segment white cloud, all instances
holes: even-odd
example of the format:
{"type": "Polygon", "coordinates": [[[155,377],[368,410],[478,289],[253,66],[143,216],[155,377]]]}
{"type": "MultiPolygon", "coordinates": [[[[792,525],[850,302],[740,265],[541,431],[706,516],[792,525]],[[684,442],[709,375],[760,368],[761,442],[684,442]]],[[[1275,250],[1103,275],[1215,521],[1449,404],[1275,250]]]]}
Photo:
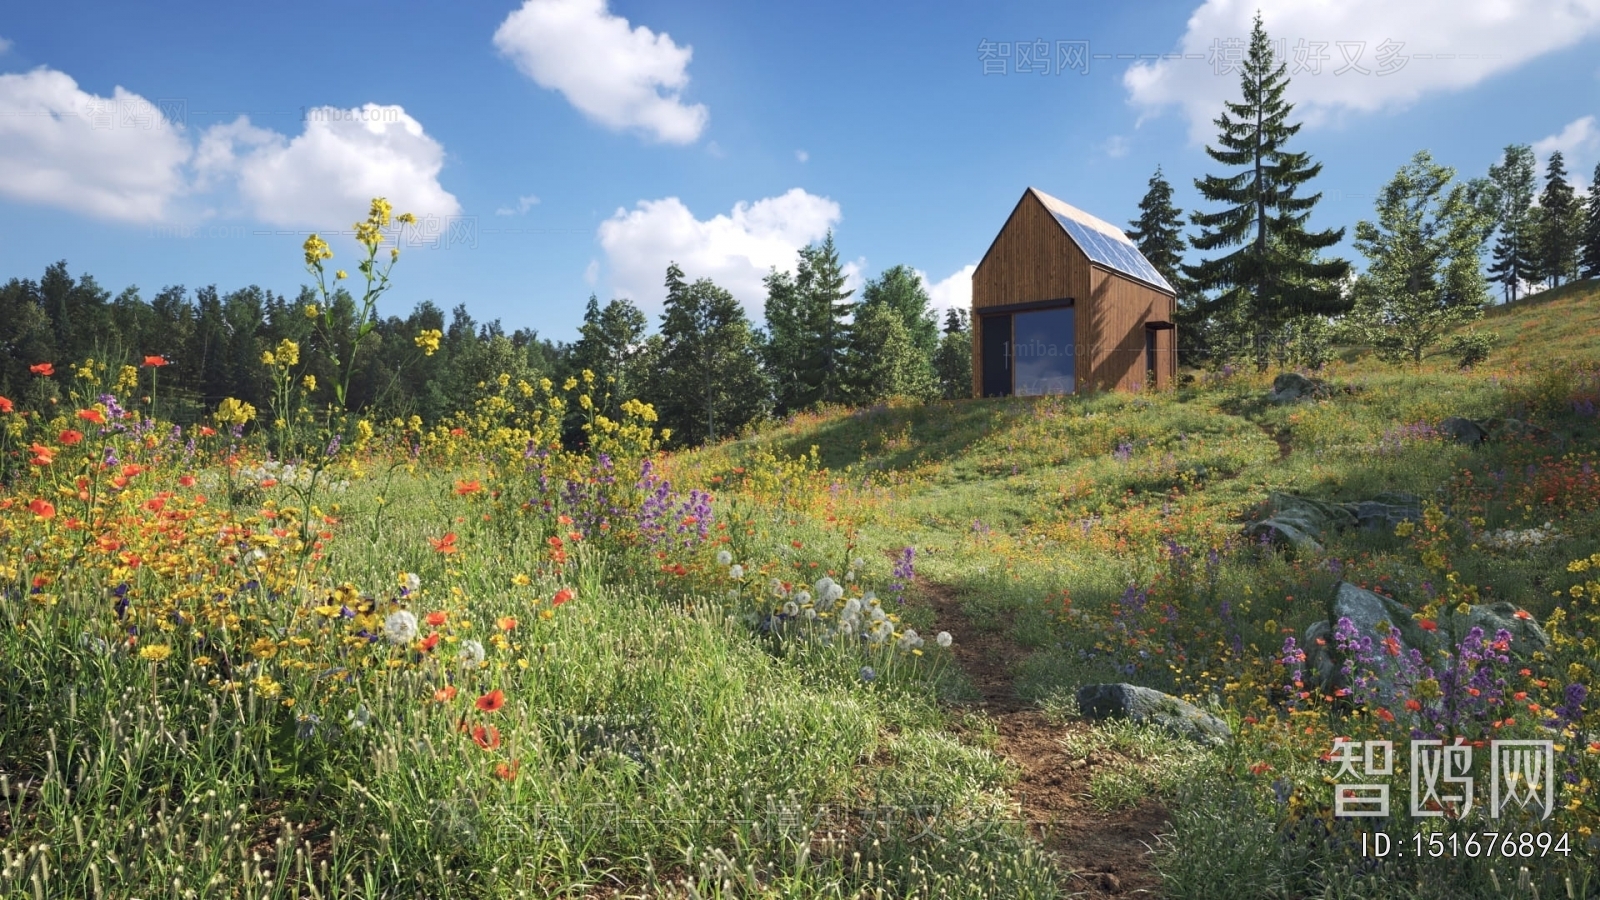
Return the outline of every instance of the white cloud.
{"type": "Polygon", "coordinates": [[[1168,59],[1131,66],[1123,78],[1132,102],[1150,114],[1171,104],[1180,107],[1188,119],[1192,141],[1215,140],[1214,120],[1224,100],[1238,100],[1238,72],[1216,73],[1227,64],[1212,61],[1216,41],[1248,40],[1255,12],[1259,5],[1267,33],[1282,51],[1291,79],[1288,97],[1304,120],[1315,123],[1345,112],[1368,112],[1405,107],[1427,93],[1465,89],[1544,54],[1571,46],[1600,30],[1600,0],[1416,0],[1400,3],[1389,0],[1350,0],[1316,3],[1282,0],[1242,3],[1235,0],[1206,0],[1190,17],[1176,52],[1200,58],[1168,59]],[[1319,75],[1309,68],[1297,72],[1296,47],[1304,40],[1308,66],[1317,65],[1315,44],[1325,42],[1319,75]],[[1388,74],[1380,74],[1379,48],[1387,41],[1397,43],[1388,74]],[[1370,75],[1351,69],[1335,74],[1347,64],[1347,56],[1370,75]]]}
{"type": "Polygon", "coordinates": [[[460,203],[437,181],[444,162],[444,150],[402,107],[368,104],[358,108],[319,107],[307,111],[304,131],[292,140],[277,132],[252,126],[246,117],[208,129],[201,139],[196,168],[200,184],[211,184],[222,178],[236,179],[239,194],[251,216],[273,225],[309,227],[345,227],[363,216],[372,197],[385,196],[397,212],[410,212],[420,217],[446,218],[461,214],[460,203]]]}
{"type": "Polygon", "coordinates": [[[87,93],[67,74],[42,67],[27,73],[0,76],[0,194],[25,202],[67,209],[99,218],[132,222],[161,221],[167,214],[171,202],[185,191],[185,167],[193,151],[181,125],[170,123],[151,102],[118,86],[109,98],[87,93]]]}
{"type": "Polygon", "coordinates": [[[793,271],[799,248],[820,239],[841,219],[839,204],[795,187],[781,196],[736,204],[730,212],[699,221],[677,197],[640,201],[633,210],[620,209],[600,226],[597,236],[606,255],[613,294],[630,298],[647,311],[659,310],[664,298],[664,277],[667,265],[675,260],[691,281],[706,276],[731,292],[755,316],[759,316],[766,297],[763,279],[771,268],[793,271]]]}
{"type": "Polygon", "coordinates": [[[803,149],[797,149],[795,152],[796,159],[801,163],[806,163],[809,159],[809,153],[803,149]]]}
{"type": "Polygon", "coordinates": [[[525,214],[535,205],[541,203],[540,198],[535,195],[519,196],[515,207],[499,207],[494,214],[498,216],[507,216],[525,214]]]}
{"type": "Polygon", "coordinates": [[[590,119],[615,131],[634,130],[663,143],[689,144],[698,139],[706,125],[709,113],[703,104],[685,105],[680,96],[688,83],[687,67],[692,57],[692,46],[679,46],[665,33],[658,34],[643,26],[631,28],[626,18],[609,13],[605,0],[526,0],[521,8],[509,14],[494,33],[494,46],[539,86],[560,92],[571,104],[590,119]]]}
{"type": "Polygon", "coordinates": [[[592,287],[596,285],[598,281],[600,270],[599,259],[591,259],[585,270],[584,277],[585,283],[592,287]]]}
{"type": "Polygon", "coordinates": [[[939,314],[941,323],[944,311],[951,308],[971,309],[972,276],[976,268],[976,262],[965,266],[941,281],[935,282],[925,273],[920,270],[914,270],[922,280],[929,295],[933,309],[939,314]]]}
{"type": "Polygon", "coordinates": [[[1568,180],[1580,191],[1586,187],[1596,162],[1600,162],[1600,122],[1594,114],[1571,121],[1558,133],[1535,142],[1532,146],[1539,163],[1541,175],[1552,151],[1559,151],[1563,154],[1565,165],[1569,173],[1568,180]]]}
{"type": "Polygon", "coordinates": [[[2,55],[10,50],[13,45],[12,41],[3,37],[0,37],[0,55],[2,55]]]}
{"type": "Polygon", "coordinates": [[[1102,147],[1107,156],[1114,159],[1124,157],[1130,152],[1130,145],[1128,140],[1125,136],[1117,135],[1111,135],[1103,142],[1102,147]]]}

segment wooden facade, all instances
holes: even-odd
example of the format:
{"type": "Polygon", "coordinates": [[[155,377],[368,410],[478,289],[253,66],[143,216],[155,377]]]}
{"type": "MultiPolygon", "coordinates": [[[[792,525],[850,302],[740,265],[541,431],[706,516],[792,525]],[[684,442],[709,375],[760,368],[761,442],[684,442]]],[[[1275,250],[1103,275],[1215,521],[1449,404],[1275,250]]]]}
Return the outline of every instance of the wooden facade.
{"type": "MultiPolygon", "coordinates": [[[[1154,377],[1156,387],[1168,387],[1176,377],[1175,295],[1117,228],[1029,187],[974,272],[972,289],[973,393],[977,396],[1030,392],[1013,383],[1030,364],[1026,350],[1040,343],[1019,331],[1023,323],[1046,318],[1029,314],[1071,309],[1071,314],[1059,313],[1050,322],[1064,324],[1071,338],[1072,360],[1058,365],[1073,372],[1070,389],[1061,377],[1051,382],[1057,390],[1134,389],[1154,377]],[[1080,240],[1093,245],[1089,253],[1078,244],[1080,240]]],[[[1030,363],[1048,370],[1053,362],[1046,360],[1030,363]]]]}

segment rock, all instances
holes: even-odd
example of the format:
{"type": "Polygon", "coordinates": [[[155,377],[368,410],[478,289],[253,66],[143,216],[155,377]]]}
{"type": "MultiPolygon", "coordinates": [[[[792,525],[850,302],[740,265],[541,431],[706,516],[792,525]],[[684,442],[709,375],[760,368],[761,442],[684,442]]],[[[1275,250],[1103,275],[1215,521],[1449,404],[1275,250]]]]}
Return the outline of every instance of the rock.
{"type": "Polygon", "coordinates": [[[1157,726],[1177,736],[1212,745],[1224,743],[1232,734],[1226,722],[1181,699],[1150,688],[1124,683],[1085,685],[1078,690],[1077,698],[1080,714],[1094,721],[1125,718],[1137,723],[1157,726]]]}
{"type": "Polygon", "coordinates": [[[1445,418],[1439,425],[1439,431],[1451,437],[1459,443],[1474,445],[1484,442],[1488,439],[1490,433],[1482,426],[1473,420],[1457,416],[1445,418]]]}
{"type": "Polygon", "coordinates": [[[1292,372],[1282,372],[1274,379],[1272,391],[1268,398],[1270,402],[1279,404],[1326,396],[1330,392],[1325,382],[1292,372]]]}
{"type": "Polygon", "coordinates": [[[1352,513],[1360,527],[1366,530],[1392,529],[1396,525],[1404,521],[1420,521],[1422,517],[1421,498],[1416,495],[1402,492],[1386,492],[1364,501],[1340,504],[1352,513]]]}
{"type": "Polygon", "coordinates": [[[1385,492],[1365,501],[1336,503],[1275,492],[1270,495],[1261,516],[1247,523],[1243,530],[1245,536],[1256,539],[1265,538],[1277,546],[1286,546],[1299,551],[1321,552],[1323,538],[1337,531],[1356,526],[1369,530],[1391,528],[1400,522],[1421,519],[1421,500],[1415,495],[1399,492],[1385,492]]]}
{"type": "Polygon", "coordinates": [[[1494,417],[1481,424],[1487,435],[1486,439],[1498,442],[1512,442],[1526,440],[1542,441],[1552,437],[1550,430],[1513,418],[1505,417],[1494,417]]]}
{"type": "Polygon", "coordinates": [[[1481,627],[1486,640],[1491,640],[1502,629],[1510,633],[1512,637],[1510,649],[1515,656],[1528,657],[1534,652],[1547,649],[1550,644],[1550,637],[1532,616],[1509,601],[1501,601],[1496,603],[1475,605],[1465,614],[1458,616],[1452,624],[1453,629],[1462,636],[1474,626],[1481,627]]]}

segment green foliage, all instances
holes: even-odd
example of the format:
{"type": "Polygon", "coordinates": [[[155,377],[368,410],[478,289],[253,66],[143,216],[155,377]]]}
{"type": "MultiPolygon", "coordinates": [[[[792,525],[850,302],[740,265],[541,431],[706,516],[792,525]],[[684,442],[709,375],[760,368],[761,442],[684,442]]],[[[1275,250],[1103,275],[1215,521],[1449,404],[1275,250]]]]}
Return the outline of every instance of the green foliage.
{"type": "Polygon", "coordinates": [[[1498,340],[1498,336],[1493,332],[1469,330],[1452,335],[1445,343],[1444,350],[1462,367],[1474,366],[1486,361],[1498,340]]]}
{"type": "Polygon", "coordinates": [[[1270,357],[1270,334],[1285,323],[1302,315],[1343,313],[1349,304],[1338,284],[1350,270],[1347,261],[1320,259],[1317,253],[1340,242],[1344,229],[1308,231],[1305,224],[1321,195],[1297,196],[1297,192],[1322,170],[1306,153],[1288,151],[1287,144],[1302,126],[1287,120],[1294,107],[1283,98],[1289,83],[1286,64],[1277,62],[1258,12],[1241,72],[1242,102],[1228,102],[1218,119],[1220,148],[1207,145],[1206,152],[1214,161],[1240,170],[1229,176],[1208,175],[1194,182],[1204,199],[1225,207],[1213,213],[1193,213],[1190,220],[1203,230],[1190,243],[1201,252],[1234,246],[1240,249],[1183,268],[1197,289],[1217,294],[1197,307],[1196,315],[1207,316],[1230,311],[1248,327],[1257,370],[1266,370],[1270,357]]]}
{"type": "Polygon", "coordinates": [[[1579,252],[1584,229],[1584,211],[1577,200],[1572,186],[1568,183],[1563,154],[1559,150],[1551,152],[1546,169],[1546,185],[1540,196],[1535,228],[1536,260],[1535,277],[1553,287],[1559,287],[1563,280],[1576,277],[1579,252]]]}
{"type": "Polygon", "coordinates": [[[1584,216],[1580,264],[1580,276],[1586,279],[1600,278],[1600,163],[1597,163],[1595,172],[1590,184],[1584,216]]]}
{"type": "Polygon", "coordinates": [[[918,348],[897,310],[885,302],[859,305],[850,329],[846,355],[847,367],[844,378],[846,402],[856,405],[871,405],[895,396],[929,400],[939,390],[930,358],[918,348]]]}
{"type": "Polygon", "coordinates": [[[931,359],[937,347],[939,331],[939,324],[930,306],[931,302],[922,279],[909,266],[895,265],[869,281],[862,288],[861,307],[880,305],[887,306],[898,315],[913,346],[926,359],[931,359]]]}
{"type": "Polygon", "coordinates": [[[1455,174],[1451,168],[1434,163],[1428,151],[1419,151],[1383,189],[1376,204],[1378,220],[1357,223],[1355,245],[1369,260],[1368,270],[1356,281],[1353,320],[1382,358],[1419,363],[1427,350],[1440,341],[1451,328],[1482,316],[1487,290],[1480,267],[1479,254],[1487,222],[1480,208],[1471,202],[1466,184],[1451,184],[1455,174]]]}
{"type": "Polygon", "coordinates": [[[775,390],[776,410],[781,414],[805,409],[821,403],[840,403],[844,398],[845,354],[849,328],[846,320],[853,310],[839,258],[830,231],[822,243],[801,249],[796,273],[773,271],[766,278],[768,295],[765,306],[767,338],[763,348],[763,362],[775,390]]]}
{"type": "Polygon", "coordinates": [[[757,355],[752,330],[737,299],[704,277],[688,285],[676,263],[669,265],[666,281],[667,292],[659,346],[653,353],[651,378],[641,395],[655,405],[661,421],[682,443],[697,443],[731,435],[766,413],[768,389],[757,355]]]}
{"type": "Polygon", "coordinates": [[[1532,211],[1536,182],[1536,162],[1531,145],[1513,144],[1505,148],[1502,162],[1489,168],[1489,178],[1495,189],[1496,209],[1495,221],[1499,234],[1493,250],[1493,262],[1488,273],[1502,286],[1506,302],[1515,301],[1522,284],[1535,279],[1538,266],[1536,232],[1532,211]]]}
{"type": "Polygon", "coordinates": [[[612,396],[610,408],[602,410],[605,415],[615,416],[618,404],[624,399],[640,396],[650,377],[640,364],[646,349],[644,340],[648,330],[646,315],[626,298],[613,299],[602,309],[592,293],[586,305],[583,323],[579,330],[581,337],[573,346],[567,360],[567,374],[577,374],[585,370],[592,371],[601,383],[609,385],[612,396]]]}
{"type": "Polygon", "coordinates": [[[946,399],[968,398],[972,393],[972,339],[967,310],[951,309],[934,356],[934,369],[938,381],[940,395],[946,399]]]}

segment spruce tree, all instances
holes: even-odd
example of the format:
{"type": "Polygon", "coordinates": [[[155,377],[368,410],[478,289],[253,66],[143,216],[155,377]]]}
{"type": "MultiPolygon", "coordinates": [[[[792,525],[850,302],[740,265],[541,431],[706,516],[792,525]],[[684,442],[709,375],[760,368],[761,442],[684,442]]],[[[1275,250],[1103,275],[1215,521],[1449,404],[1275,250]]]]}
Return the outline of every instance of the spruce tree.
{"type": "Polygon", "coordinates": [[[1241,75],[1242,102],[1228,102],[1217,120],[1220,148],[1206,147],[1207,154],[1222,165],[1242,168],[1231,176],[1207,176],[1194,182],[1204,199],[1227,207],[1216,212],[1191,214],[1191,222],[1202,229],[1191,245],[1201,251],[1238,246],[1237,250],[1182,269],[1200,291],[1215,292],[1215,297],[1196,306],[1199,315],[1231,311],[1250,324],[1253,354],[1259,371],[1268,368],[1270,336],[1298,316],[1338,314],[1349,306],[1338,284],[1350,270],[1343,259],[1319,260],[1316,253],[1341,241],[1343,228],[1309,232],[1305,224],[1321,195],[1297,196],[1299,189],[1322,170],[1305,152],[1289,152],[1285,146],[1302,125],[1287,122],[1293,106],[1283,98],[1289,82],[1284,63],[1277,62],[1258,11],[1241,75]]]}
{"type": "Polygon", "coordinates": [[[600,395],[610,394],[610,400],[603,412],[612,416],[623,401],[638,396],[641,380],[635,366],[647,328],[647,316],[626,298],[615,298],[602,308],[592,293],[586,305],[583,324],[579,328],[580,338],[573,346],[569,359],[569,374],[577,375],[586,369],[593,371],[602,387],[600,395]]]}
{"type": "Polygon", "coordinates": [[[854,307],[847,301],[852,292],[843,289],[845,281],[830,231],[823,243],[800,249],[796,274],[774,270],[765,279],[768,294],[764,308],[768,337],[762,345],[763,362],[774,389],[778,412],[786,414],[822,403],[841,402],[844,398],[844,363],[848,326],[845,320],[854,307]]]}
{"type": "Polygon", "coordinates": [[[1582,210],[1578,203],[1573,189],[1567,180],[1563,154],[1553,150],[1547,163],[1546,184],[1539,198],[1539,212],[1536,240],[1537,277],[1552,287],[1558,287],[1564,278],[1572,278],[1576,268],[1582,224],[1582,210]]]}
{"type": "Polygon", "coordinates": [[[655,351],[655,369],[646,395],[656,406],[662,426],[671,428],[679,443],[690,444],[726,437],[765,413],[768,391],[756,352],[752,329],[739,302],[727,291],[705,277],[687,285],[676,263],[669,266],[666,282],[668,293],[661,321],[660,347],[655,351]]]}
{"type": "Polygon", "coordinates": [[[1496,188],[1498,204],[1496,222],[1499,234],[1492,252],[1492,263],[1488,271],[1492,281],[1501,285],[1505,302],[1515,302],[1522,284],[1534,280],[1538,265],[1535,235],[1535,218],[1531,212],[1536,185],[1536,161],[1531,146],[1524,144],[1506,146],[1501,164],[1490,166],[1489,177],[1496,188]]]}
{"type": "Polygon", "coordinates": [[[966,310],[951,308],[947,313],[945,324],[938,348],[935,353],[934,368],[939,382],[940,394],[947,399],[966,398],[972,396],[972,338],[970,333],[969,316],[966,310]]]}
{"type": "Polygon", "coordinates": [[[1199,346],[1190,339],[1198,335],[1200,325],[1193,302],[1193,285],[1182,269],[1182,256],[1187,246],[1181,210],[1172,203],[1173,189],[1159,166],[1148,182],[1147,191],[1139,203],[1140,216],[1129,224],[1133,227],[1126,233],[1146,258],[1169,283],[1176,293],[1178,323],[1185,337],[1183,351],[1186,356],[1199,346]]]}
{"type": "Polygon", "coordinates": [[[1588,279],[1593,278],[1600,278],[1600,164],[1597,164],[1588,192],[1580,263],[1581,277],[1588,279]]]}

